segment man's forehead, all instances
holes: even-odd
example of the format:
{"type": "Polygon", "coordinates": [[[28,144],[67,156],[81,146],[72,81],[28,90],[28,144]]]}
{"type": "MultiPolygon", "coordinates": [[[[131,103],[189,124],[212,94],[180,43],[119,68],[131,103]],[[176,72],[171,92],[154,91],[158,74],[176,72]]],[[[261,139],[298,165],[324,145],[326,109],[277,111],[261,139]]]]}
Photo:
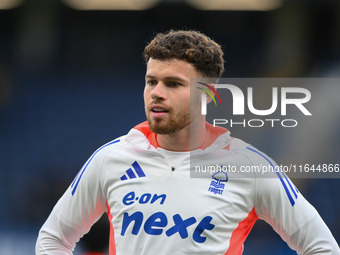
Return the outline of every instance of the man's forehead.
{"type": "Polygon", "coordinates": [[[199,76],[194,66],[190,63],[186,61],[177,59],[167,59],[163,60],[155,59],[150,58],[147,64],[147,69],[146,76],[147,78],[178,79],[187,80],[191,78],[195,78],[199,76]]]}

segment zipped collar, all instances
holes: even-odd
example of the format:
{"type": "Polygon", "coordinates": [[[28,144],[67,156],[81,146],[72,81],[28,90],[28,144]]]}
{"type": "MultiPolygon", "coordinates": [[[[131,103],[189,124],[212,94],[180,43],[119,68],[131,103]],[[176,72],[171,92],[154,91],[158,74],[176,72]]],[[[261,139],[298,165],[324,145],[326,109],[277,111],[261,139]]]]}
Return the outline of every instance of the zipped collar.
{"type": "MultiPolygon", "coordinates": [[[[146,121],[137,125],[128,133],[126,137],[126,141],[133,146],[141,149],[148,150],[152,150],[156,149],[160,147],[157,142],[157,135],[151,131],[147,121],[146,121]]],[[[207,134],[205,140],[203,144],[200,148],[194,151],[203,151],[208,152],[220,149],[227,147],[231,140],[230,133],[227,129],[218,126],[214,127],[206,121],[207,134]]]]}

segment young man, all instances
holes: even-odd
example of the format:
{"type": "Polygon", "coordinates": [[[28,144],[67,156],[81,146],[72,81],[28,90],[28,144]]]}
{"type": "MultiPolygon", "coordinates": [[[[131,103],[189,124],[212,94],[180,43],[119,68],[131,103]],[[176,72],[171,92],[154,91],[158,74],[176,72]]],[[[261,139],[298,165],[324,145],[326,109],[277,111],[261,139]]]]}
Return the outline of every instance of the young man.
{"type": "Polygon", "coordinates": [[[218,44],[203,34],[195,31],[171,31],[165,34],[158,34],[144,50],[147,67],[144,97],[147,121],[136,126],[128,134],[110,142],[98,149],[84,165],[66,192],[59,201],[40,231],[36,246],[36,254],[70,254],[81,237],[90,230],[91,226],[106,212],[111,225],[110,242],[110,254],[148,254],[173,254],[177,255],[192,254],[242,254],[243,244],[253,225],[257,219],[262,219],[269,223],[289,246],[301,254],[340,254],[339,247],[329,230],[316,211],[304,198],[284,174],[276,173],[267,177],[252,175],[245,178],[221,172],[207,178],[190,178],[190,164],[207,161],[225,165],[276,165],[273,161],[266,155],[238,139],[230,137],[230,133],[222,128],[214,128],[205,122],[205,117],[200,112],[200,90],[196,89],[190,93],[190,79],[220,77],[224,69],[223,52],[218,44]]]}

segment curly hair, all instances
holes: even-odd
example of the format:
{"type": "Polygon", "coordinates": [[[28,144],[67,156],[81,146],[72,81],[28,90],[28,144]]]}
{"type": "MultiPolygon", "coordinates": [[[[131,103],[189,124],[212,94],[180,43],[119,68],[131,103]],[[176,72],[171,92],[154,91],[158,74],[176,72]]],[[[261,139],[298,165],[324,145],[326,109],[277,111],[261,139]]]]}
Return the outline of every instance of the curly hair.
{"type": "Polygon", "coordinates": [[[186,61],[194,66],[197,72],[206,78],[220,78],[224,70],[224,65],[223,52],[220,45],[205,35],[197,31],[189,30],[188,31],[182,30],[171,30],[165,33],[158,33],[150,43],[144,48],[144,56],[146,64],[150,58],[160,60],[173,59],[177,59],[186,61]]]}

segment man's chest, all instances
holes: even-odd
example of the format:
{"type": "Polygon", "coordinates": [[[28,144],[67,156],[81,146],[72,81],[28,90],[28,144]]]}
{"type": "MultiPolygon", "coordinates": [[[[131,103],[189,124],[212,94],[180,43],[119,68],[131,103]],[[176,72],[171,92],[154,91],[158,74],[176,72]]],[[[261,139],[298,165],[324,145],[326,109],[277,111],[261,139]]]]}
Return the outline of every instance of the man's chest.
{"type": "Polygon", "coordinates": [[[203,243],[215,240],[228,240],[240,221],[245,219],[254,206],[252,196],[252,181],[244,178],[234,178],[226,173],[212,174],[203,178],[191,178],[190,173],[190,168],[188,164],[183,164],[173,171],[170,166],[163,162],[133,161],[125,165],[121,164],[112,176],[107,178],[107,200],[116,237],[137,236],[151,237],[156,236],[181,240],[189,239],[197,243],[203,243]]]}

